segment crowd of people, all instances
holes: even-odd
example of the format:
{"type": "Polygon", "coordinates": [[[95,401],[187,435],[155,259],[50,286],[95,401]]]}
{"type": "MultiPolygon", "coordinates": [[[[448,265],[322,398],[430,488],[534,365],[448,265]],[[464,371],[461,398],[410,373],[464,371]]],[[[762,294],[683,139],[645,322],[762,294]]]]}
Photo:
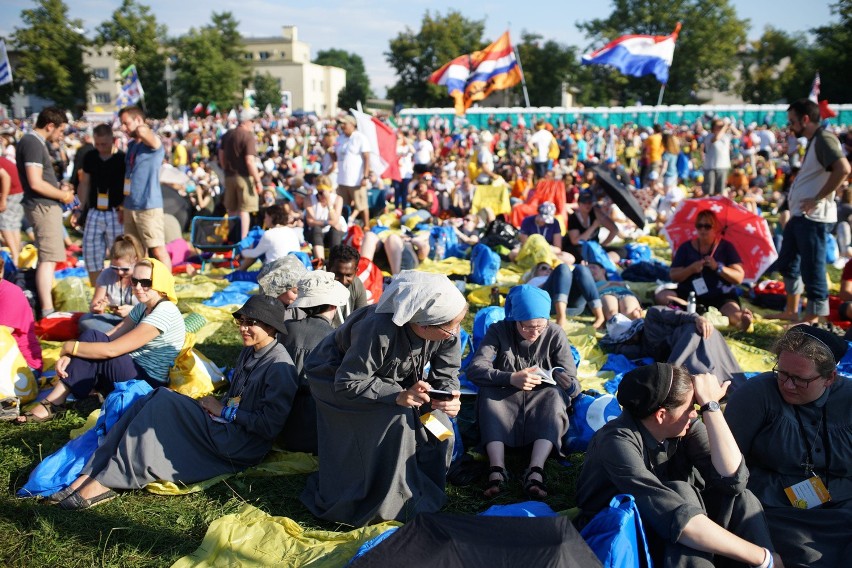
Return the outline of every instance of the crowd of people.
{"type": "MultiPolygon", "coordinates": [[[[479,246],[529,271],[505,296],[505,320],[490,325],[464,371],[476,388],[479,446],[490,464],[482,493],[487,500],[507,491],[506,448],[523,448],[530,456],[520,484],[531,499],[547,499],[546,460],[564,455],[572,405],[581,389],[565,326],[586,310],[605,350],[657,362],[626,373],[616,395],[625,412],[594,435],[577,486],[581,528],[621,492],[633,495],[648,532],[654,561],[674,566],[711,566],[720,557],[751,566],[837,566],[852,550],[833,528],[852,522],[852,432],[849,381],[836,373],[847,344],[831,331],[809,325],[829,315],[826,264],[827,235],[836,232],[841,259],[852,255],[848,177],[852,134],[837,135],[820,123],[816,104],[798,100],[788,110],[789,131],[713,118],[707,124],[605,127],[536,123],[532,129],[493,122],[483,130],[401,118],[396,141],[399,179],[385,181],[353,116],[293,121],[243,110],[235,121],[212,116],[177,122],[148,120],[140,107],[123,108],[115,126],[71,124],[62,109],[46,108],[32,125],[3,124],[0,166],[0,234],[8,251],[7,267],[16,270],[23,240],[32,240],[38,253],[32,309],[20,288],[2,281],[0,324],[9,326],[29,367],[39,373],[43,364],[33,322],[53,313],[54,267],[77,253],[64,222],[83,232],[82,256],[94,293],[78,338],[62,343],[53,390],[16,420],[20,424],[52,420],[70,397],[108,396],[117,381],[145,380],[154,390],[121,416],[73,483],[46,499],[64,509],[85,509],[157,480],[191,483],[256,466],[274,445],[318,455],[320,471],[309,477],[301,501],[318,518],[359,526],[441,509],[454,446],[454,419],[461,409],[462,322],[468,314],[469,300],[448,276],[418,270],[421,264],[451,256],[471,259],[479,246]],[[707,195],[727,195],[750,211],[778,215],[783,226],[777,270],[786,284],[786,307],[778,317],[797,323],[778,337],[773,371],[745,381],[740,366],[711,319],[716,310],[735,331],[748,331],[756,318],[740,297],[748,252],[726,238],[721,217],[708,208],[691,220],[694,237],[678,246],[649,307],[622,277],[641,263],[626,250],[634,239],[664,226],[684,200],[707,195]],[[196,214],[236,219],[239,269],[255,276],[261,291],[232,314],[244,346],[225,394],[194,400],[169,389],[169,370],[185,342],[185,325],[176,301],[174,275],[192,266],[193,245],[183,237],[196,214]],[[647,227],[636,226],[615,203],[599,178],[601,166],[641,203],[647,227]]],[[[839,316],[850,319],[848,284],[839,316]]],[[[491,303],[501,303],[499,287],[492,289],[491,303]]]]}

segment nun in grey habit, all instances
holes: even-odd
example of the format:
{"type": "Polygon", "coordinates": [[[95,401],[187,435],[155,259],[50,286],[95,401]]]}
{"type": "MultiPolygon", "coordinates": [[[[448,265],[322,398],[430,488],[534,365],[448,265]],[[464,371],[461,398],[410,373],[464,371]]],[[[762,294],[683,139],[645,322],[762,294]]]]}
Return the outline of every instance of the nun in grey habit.
{"type": "Polygon", "coordinates": [[[196,400],[162,387],[153,391],[130,408],[109,431],[82,471],[81,476],[65,489],[47,499],[66,509],[85,509],[115,497],[114,489],[139,489],[154,481],[193,483],[224,474],[235,473],[259,463],[271,448],[273,441],[285,424],[298,386],[296,373],[290,356],[276,338],[276,332],[287,333],[283,323],[284,305],[272,296],[252,296],[244,306],[234,313],[245,347],[239,356],[227,395],[221,401],[211,396],[196,400]]]}
{"type": "Polygon", "coordinates": [[[404,270],[392,281],[377,304],[358,309],[342,325],[315,348],[305,364],[306,378],[317,405],[319,471],[311,476],[300,499],[316,517],[357,526],[388,520],[407,521],[420,512],[437,512],[445,502],[445,478],[452,454],[453,437],[437,436],[425,429],[420,418],[430,412],[434,420],[452,433],[451,417],[460,410],[457,374],[461,355],[457,332],[467,309],[466,300],[446,276],[404,270]],[[427,393],[430,388],[453,392],[451,401],[432,400],[427,393]]]}
{"type": "Polygon", "coordinates": [[[506,300],[506,319],[490,326],[467,370],[467,377],[480,388],[477,399],[478,419],[482,442],[488,455],[491,468],[485,495],[491,497],[503,491],[508,477],[505,469],[504,448],[532,446],[529,468],[524,476],[524,489],[531,498],[544,498],[547,494],[543,473],[544,462],[553,450],[561,454],[563,439],[568,429],[568,406],[581,391],[569,342],[562,328],[549,320],[552,302],[547,292],[534,286],[522,285],[511,288],[506,300]],[[557,366],[564,370],[553,374],[556,385],[543,382],[537,371],[552,371],[557,366]]]}

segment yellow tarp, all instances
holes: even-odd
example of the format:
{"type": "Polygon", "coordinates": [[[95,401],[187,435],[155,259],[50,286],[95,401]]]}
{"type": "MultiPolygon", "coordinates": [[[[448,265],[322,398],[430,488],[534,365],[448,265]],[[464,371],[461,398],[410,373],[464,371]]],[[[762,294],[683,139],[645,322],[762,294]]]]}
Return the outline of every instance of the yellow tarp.
{"type": "Polygon", "coordinates": [[[199,548],[193,553],[176,561],[172,568],[207,567],[278,566],[293,567],[310,566],[314,568],[338,568],[346,565],[361,545],[392,527],[398,527],[402,524],[392,521],[344,532],[305,529],[288,517],[274,517],[246,503],[238,513],[224,516],[212,522],[199,548]]]}
{"type": "Polygon", "coordinates": [[[510,193],[508,185],[477,185],[474,194],[470,211],[473,215],[483,209],[488,208],[496,215],[503,214],[508,216],[511,212],[510,193]]]}

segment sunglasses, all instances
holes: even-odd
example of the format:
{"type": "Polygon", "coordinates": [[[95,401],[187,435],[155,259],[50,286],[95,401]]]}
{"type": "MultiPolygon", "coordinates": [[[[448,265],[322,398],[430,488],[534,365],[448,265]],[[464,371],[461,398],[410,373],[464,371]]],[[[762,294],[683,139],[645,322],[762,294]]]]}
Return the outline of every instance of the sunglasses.
{"type": "Polygon", "coordinates": [[[112,264],[109,268],[114,271],[117,272],[126,273],[132,270],[132,267],[126,267],[112,266],[112,264]]]}
{"type": "Polygon", "coordinates": [[[247,318],[234,317],[234,324],[239,327],[252,327],[260,323],[260,320],[255,319],[247,318]]]}
{"type": "Polygon", "coordinates": [[[712,224],[699,223],[695,225],[696,229],[701,230],[709,230],[713,228],[712,224]]]}
{"type": "Polygon", "coordinates": [[[131,281],[133,288],[140,284],[143,289],[150,289],[153,283],[152,279],[148,278],[138,279],[134,277],[131,277],[131,281]]]}

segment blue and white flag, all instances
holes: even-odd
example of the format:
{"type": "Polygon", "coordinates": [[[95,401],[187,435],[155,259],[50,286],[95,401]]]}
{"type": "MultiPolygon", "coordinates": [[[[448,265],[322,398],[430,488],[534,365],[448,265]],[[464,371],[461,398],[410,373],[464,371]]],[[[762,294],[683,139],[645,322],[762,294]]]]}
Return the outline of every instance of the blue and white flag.
{"type": "Polygon", "coordinates": [[[116,100],[116,107],[120,109],[137,103],[144,98],[144,92],[138,77],[137,71],[135,65],[130,65],[122,74],[122,83],[121,92],[116,100]]]}
{"type": "Polygon", "coordinates": [[[4,85],[12,82],[12,69],[8,57],[4,40],[0,40],[0,85],[4,85]]]}
{"type": "Polygon", "coordinates": [[[602,48],[588,54],[583,55],[581,63],[585,65],[599,64],[613,66],[626,75],[637,77],[653,74],[661,84],[666,84],[669,76],[669,69],[672,63],[675,45],[681,26],[679,22],[674,32],[666,36],[638,35],[626,35],[614,40],[602,48]]]}

